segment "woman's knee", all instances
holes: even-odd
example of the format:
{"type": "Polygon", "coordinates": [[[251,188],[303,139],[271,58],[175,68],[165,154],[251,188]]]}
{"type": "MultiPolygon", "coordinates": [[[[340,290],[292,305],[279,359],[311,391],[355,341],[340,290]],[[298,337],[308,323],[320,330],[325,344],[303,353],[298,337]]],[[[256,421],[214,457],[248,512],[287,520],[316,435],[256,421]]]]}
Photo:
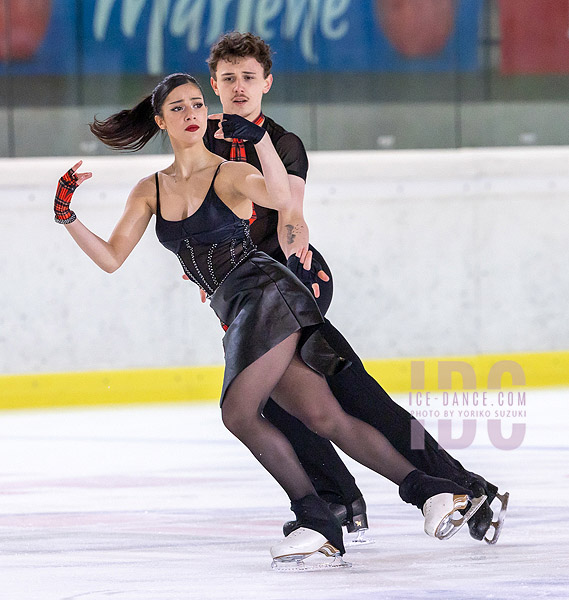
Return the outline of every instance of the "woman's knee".
{"type": "Polygon", "coordinates": [[[260,424],[261,415],[259,410],[254,410],[243,403],[236,403],[223,401],[221,410],[222,422],[227,429],[241,441],[245,440],[256,431],[260,424]]]}
{"type": "Polygon", "coordinates": [[[301,418],[305,426],[318,435],[327,439],[334,439],[341,426],[341,420],[342,416],[338,411],[330,410],[320,406],[307,408],[301,418]]]}
{"type": "Polygon", "coordinates": [[[240,434],[246,429],[248,418],[243,411],[237,410],[225,401],[222,405],[221,410],[222,422],[227,429],[238,438],[242,437],[240,434]]]}

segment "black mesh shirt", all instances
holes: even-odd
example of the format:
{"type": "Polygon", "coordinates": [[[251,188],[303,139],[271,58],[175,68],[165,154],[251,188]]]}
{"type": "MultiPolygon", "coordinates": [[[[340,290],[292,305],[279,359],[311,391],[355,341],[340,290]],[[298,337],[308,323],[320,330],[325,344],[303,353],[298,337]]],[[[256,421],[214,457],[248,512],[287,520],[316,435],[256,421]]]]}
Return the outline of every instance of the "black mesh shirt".
{"type": "MultiPolygon", "coordinates": [[[[306,180],[308,168],[308,158],[303,143],[298,136],[286,130],[269,117],[265,117],[263,126],[267,131],[288,173],[306,180]]],[[[277,232],[278,213],[274,210],[255,205],[256,219],[250,226],[251,238],[258,249],[266,253],[283,264],[286,262],[278,241],[277,232]]],[[[229,160],[232,143],[221,139],[214,138],[214,134],[218,127],[218,121],[209,121],[207,131],[204,140],[206,146],[209,150],[222,157],[229,160]]],[[[253,143],[245,142],[247,162],[262,171],[260,162],[253,143]]]]}

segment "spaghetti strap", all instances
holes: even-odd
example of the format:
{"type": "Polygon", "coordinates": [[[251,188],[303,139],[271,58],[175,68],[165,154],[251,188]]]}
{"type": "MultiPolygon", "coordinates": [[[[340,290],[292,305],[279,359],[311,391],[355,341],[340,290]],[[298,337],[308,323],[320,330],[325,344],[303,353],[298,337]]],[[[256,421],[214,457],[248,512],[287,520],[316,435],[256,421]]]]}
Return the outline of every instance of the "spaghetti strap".
{"type": "Polygon", "coordinates": [[[215,180],[219,172],[221,166],[226,163],[230,162],[232,161],[227,160],[223,160],[225,161],[220,162],[215,172],[210,185],[210,188],[213,187],[215,180]]]}
{"type": "Polygon", "coordinates": [[[156,195],[157,204],[156,207],[156,214],[157,216],[161,216],[160,207],[160,194],[159,185],[158,172],[156,172],[155,175],[156,195]]]}
{"type": "MultiPolygon", "coordinates": [[[[192,217],[199,211],[201,207],[207,200],[209,196],[213,193],[215,194],[214,185],[215,180],[219,172],[221,166],[226,163],[231,161],[225,160],[218,164],[213,176],[209,187],[203,202],[197,210],[186,218],[181,220],[182,221],[186,220],[192,217]]],[[[160,199],[159,172],[155,172],[154,179],[155,177],[156,195],[156,217],[162,221],[163,219],[162,214],[161,216],[160,199]]]]}

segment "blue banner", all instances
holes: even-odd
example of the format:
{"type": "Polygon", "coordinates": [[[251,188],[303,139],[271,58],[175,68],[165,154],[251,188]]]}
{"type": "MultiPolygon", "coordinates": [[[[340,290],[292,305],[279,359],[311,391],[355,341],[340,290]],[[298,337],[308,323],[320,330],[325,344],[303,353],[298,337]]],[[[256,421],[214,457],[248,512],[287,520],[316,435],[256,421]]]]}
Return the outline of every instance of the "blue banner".
{"type": "MultiPolygon", "coordinates": [[[[405,3],[391,0],[52,0],[45,5],[51,8],[48,25],[34,52],[27,56],[1,57],[5,68],[16,74],[116,74],[121,73],[160,74],[182,70],[199,74],[207,71],[206,60],[210,47],[222,33],[233,30],[252,31],[267,41],[275,52],[274,72],[341,71],[376,72],[415,72],[470,71],[478,69],[478,34],[482,0],[439,0],[439,7],[434,0],[410,0],[413,10],[405,9],[405,3]]],[[[33,12],[27,22],[33,24],[33,12]]]]}

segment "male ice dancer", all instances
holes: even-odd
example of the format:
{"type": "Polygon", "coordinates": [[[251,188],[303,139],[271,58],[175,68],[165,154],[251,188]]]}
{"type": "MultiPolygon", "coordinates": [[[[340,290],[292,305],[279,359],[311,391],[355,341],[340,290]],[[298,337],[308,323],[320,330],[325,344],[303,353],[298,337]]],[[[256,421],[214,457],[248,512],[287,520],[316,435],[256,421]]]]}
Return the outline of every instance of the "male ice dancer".
{"type": "MultiPolygon", "coordinates": [[[[327,321],[322,331],[336,352],[350,360],[353,365],[340,374],[326,380],[345,412],[365,421],[383,433],[394,447],[418,469],[430,475],[449,479],[471,490],[474,496],[486,495],[488,499],[468,522],[470,533],[474,539],[495,543],[500,533],[508,500],[508,493],[498,493],[498,488],[477,474],[468,471],[442,448],[437,443],[408,412],[395,403],[377,382],[366,371],[360,359],[340,333],[327,321]],[[422,429],[425,446],[418,450],[411,447],[411,429],[416,433],[422,429]],[[490,505],[495,498],[500,504],[495,517],[490,505]]],[[[211,49],[208,62],[213,90],[219,96],[225,113],[237,114],[261,126],[267,130],[287,170],[292,194],[303,199],[308,168],[308,159],[302,141],[261,112],[262,97],[271,89],[273,78],[271,72],[272,63],[270,47],[261,39],[249,33],[232,32],[223,36],[211,49]]],[[[262,413],[288,437],[320,496],[327,502],[349,532],[360,532],[359,540],[368,526],[365,501],[354,479],[329,442],[311,432],[300,422],[269,400],[262,413]]],[[[286,260],[280,248],[277,237],[278,212],[255,206],[251,227],[251,235],[258,248],[284,264],[286,260]]],[[[243,140],[224,140],[213,137],[219,122],[211,120],[205,140],[207,148],[227,159],[246,161],[261,169],[253,143],[243,140]]],[[[329,270],[322,256],[313,248],[313,262],[299,267],[297,274],[310,289],[319,284],[320,296],[316,299],[324,315],[332,298],[332,281],[326,281],[329,270]]],[[[293,520],[283,527],[286,536],[297,526],[293,520]]]]}

